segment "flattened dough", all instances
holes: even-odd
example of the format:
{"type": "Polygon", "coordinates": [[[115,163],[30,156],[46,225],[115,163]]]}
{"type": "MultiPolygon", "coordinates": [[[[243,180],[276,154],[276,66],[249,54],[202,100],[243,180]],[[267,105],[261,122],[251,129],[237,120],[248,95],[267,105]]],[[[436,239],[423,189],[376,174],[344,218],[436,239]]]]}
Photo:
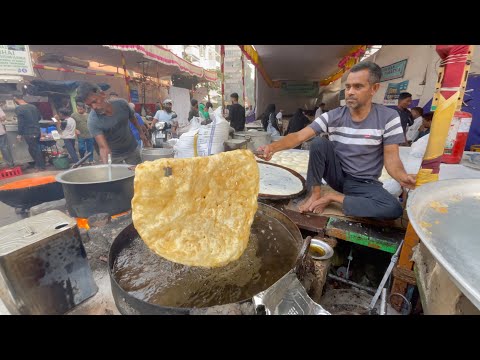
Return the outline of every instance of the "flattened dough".
{"type": "Polygon", "coordinates": [[[260,171],[260,193],[266,195],[280,195],[287,196],[300,193],[303,189],[303,184],[301,180],[290,172],[284,169],[272,165],[261,163],[257,163],[260,171]]]}
{"type": "Polygon", "coordinates": [[[137,165],[134,183],[134,196],[132,202],[132,216],[134,225],[146,245],[157,254],[171,261],[189,266],[212,267],[220,267],[238,259],[246,249],[249,239],[251,226],[258,206],[257,199],[259,188],[259,171],[253,153],[247,150],[236,150],[211,156],[182,159],[165,158],[137,165]],[[165,176],[164,167],[171,167],[172,176],[165,176]]]}

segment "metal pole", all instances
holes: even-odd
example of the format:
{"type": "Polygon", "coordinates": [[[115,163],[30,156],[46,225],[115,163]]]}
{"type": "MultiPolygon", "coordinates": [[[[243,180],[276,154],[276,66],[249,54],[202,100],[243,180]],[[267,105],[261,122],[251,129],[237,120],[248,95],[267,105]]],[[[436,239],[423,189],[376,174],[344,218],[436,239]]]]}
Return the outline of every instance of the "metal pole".
{"type": "Polygon", "coordinates": [[[403,244],[404,240],[402,240],[395,253],[392,257],[389,265],[373,298],[369,306],[370,311],[374,308],[383,288],[384,288],[385,284],[387,281],[396,263],[401,249],[403,244]]]}
{"type": "Polygon", "coordinates": [[[383,288],[381,294],[381,302],[380,311],[380,315],[386,315],[386,288],[383,288]]]}
{"type": "Polygon", "coordinates": [[[334,280],[356,287],[360,289],[368,292],[372,294],[376,293],[375,292],[375,289],[358,284],[352,281],[348,280],[345,279],[332,274],[328,274],[328,277],[334,280]]]}
{"type": "Polygon", "coordinates": [[[222,98],[221,102],[222,110],[224,115],[226,114],[225,103],[225,79],[224,72],[225,52],[225,47],[224,45],[220,45],[221,65],[221,92],[222,98]]]}
{"type": "Polygon", "coordinates": [[[245,65],[243,52],[241,56],[242,70],[242,77],[243,95],[243,105],[246,106],[245,103],[246,97],[245,80],[245,65]]]}
{"type": "Polygon", "coordinates": [[[128,101],[131,102],[131,98],[129,82],[129,78],[126,66],[126,63],[124,55],[122,51],[121,50],[122,64],[124,72],[124,77],[126,86],[128,101]]]}

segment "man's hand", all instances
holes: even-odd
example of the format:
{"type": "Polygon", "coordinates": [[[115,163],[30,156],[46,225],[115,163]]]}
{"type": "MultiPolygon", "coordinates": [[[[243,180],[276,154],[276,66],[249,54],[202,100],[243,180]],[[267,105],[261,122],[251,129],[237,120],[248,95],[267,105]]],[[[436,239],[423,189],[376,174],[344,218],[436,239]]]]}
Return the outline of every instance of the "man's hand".
{"type": "Polygon", "coordinates": [[[414,176],[404,173],[406,174],[401,175],[398,180],[401,186],[410,189],[415,189],[416,180],[414,176]]]}
{"type": "Polygon", "coordinates": [[[274,153],[274,152],[271,145],[263,145],[258,148],[257,152],[262,153],[257,155],[258,157],[263,159],[267,161],[270,161],[274,153]]]}
{"type": "Polygon", "coordinates": [[[75,132],[76,135],[79,136],[81,135],[81,132],[80,131],[76,129],[75,132]]]}
{"type": "Polygon", "coordinates": [[[152,145],[146,133],[146,130],[143,128],[139,135],[140,135],[141,140],[142,140],[144,148],[145,147],[152,147],[152,145]]]}
{"type": "Polygon", "coordinates": [[[317,214],[321,214],[329,204],[333,201],[329,195],[325,195],[311,204],[308,209],[309,211],[317,214]]]}

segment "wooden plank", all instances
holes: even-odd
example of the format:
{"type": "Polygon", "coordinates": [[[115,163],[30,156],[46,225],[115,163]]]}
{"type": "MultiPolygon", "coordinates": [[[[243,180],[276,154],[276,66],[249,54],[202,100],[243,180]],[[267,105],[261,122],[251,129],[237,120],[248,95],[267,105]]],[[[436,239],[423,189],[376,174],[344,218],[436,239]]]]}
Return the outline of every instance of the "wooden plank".
{"type": "Polygon", "coordinates": [[[328,220],[328,217],[303,214],[299,212],[291,210],[286,208],[288,201],[261,201],[281,211],[287,216],[301,229],[319,233],[323,234],[328,220]]]}
{"type": "Polygon", "coordinates": [[[377,227],[374,226],[339,218],[330,218],[326,228],[326,234],[331,237],[333,237],[383,251],[394,254],[404,236],[404,232],[400,229],[377,227]]]}
{"type": "Polygon", "coordinates": [[[411,285],[416,285],[416,281],[415,274],[412,270],[408,270],[397,266],[393,270],[393,277],[399,279],[411,285]]]}

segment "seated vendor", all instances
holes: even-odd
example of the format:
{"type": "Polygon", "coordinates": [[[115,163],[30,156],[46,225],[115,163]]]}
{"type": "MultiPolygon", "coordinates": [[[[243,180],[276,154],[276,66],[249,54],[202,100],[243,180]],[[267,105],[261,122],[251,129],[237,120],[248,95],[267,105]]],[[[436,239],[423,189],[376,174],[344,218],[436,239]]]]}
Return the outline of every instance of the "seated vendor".
{"type": "Polygon", "coordinates": [[[396,111],[385,106],[372,103],[372,98],[378,90],[382,71],[377,64],[370,62],[363,62],[351,67],[345,86],[346,105],[329,111],[316,118],[312,124],[273,143],[259,148],[265,160],[270,160],[273,154],[282,150],[291,149],[316,136],[311,146],[307,177],[307,185],[312,194],[300,207],[300,211],[320,213],[332,202],[341,203],[345,216],[387,219],[396,219],[404,213],[400,201],[385,190],[379,180],[384,164],[388,173],[404,187],[414,188],[416,179],[407,174],[399,156],[399,146],[405,139],[399,115],[396,111]],[[321,194],[322,179],[340,194],[321,194]],[[329,140],[319,135],[328,132],[329,140]]]}

